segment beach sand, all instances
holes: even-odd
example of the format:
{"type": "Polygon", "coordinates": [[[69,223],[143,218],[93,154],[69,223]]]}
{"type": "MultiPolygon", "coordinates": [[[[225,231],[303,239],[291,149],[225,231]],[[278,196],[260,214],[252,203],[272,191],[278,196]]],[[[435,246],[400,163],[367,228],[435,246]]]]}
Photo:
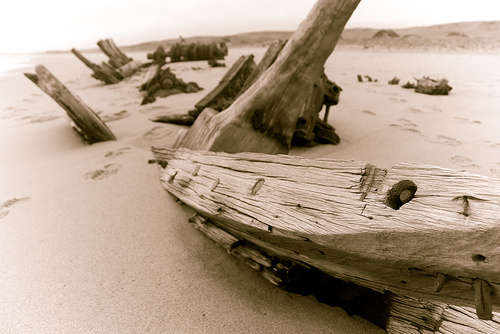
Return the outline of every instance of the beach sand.
{"type": "MultiPolygon", "coordinates": [[[[114,85],[105,86],[90,76],[90,71],[71,53],[33,56],[27,69],[11,71],[0,78],[0,303],[0,333],[383,333],[381,329],[357,316],[351,317],[342,309],[319,303],[315,299],[285,292],[275,287],[197,231],[186,221],[192,214],[191,209],[176,202],[160,185],[157,165],[147,163],[152,157],[150,146],[170,146],[180,126],[150,122],[150,118],[168,112],[185,112],[213,88],[228,68],[210,68],[206,62],[172,63],[171,70],[185,81],[196,81],[204,90],[198,93],[174,95],[140,107],[142,96],[138,90],[142,77],[136,75],[114,85]],[[103,118],[118,140],[85,146],[70,126],[62,109],[35,85],[22,76],[22,72],[32,72],[35,64],[42,64],[103,118]]],[[[343,88],[339,105],[331,108],[329,121],[343,140],[338,146],[326,145],[309,148],[295,148],[289,153],[306,157],[363,160],[388,169],[399,162],[414,162],[470,171],[482,175],[500,177],[500,70],[497,55],[426,53],[379,50],[340,49],[333,52],[325,67],[326,74],[343,88]],[[424,75],[448,79],[453,89],[450,96],[427,96],[386,83],[396,75],[402,83],[424,75]],[[378,82],[357,82],[358,73],[376,78],[378,82]]],[[[257,63],[265,51],[264,47],[231,48],[225,62],[229,67],[242,54],[254,54],[257,63]]],[[[86,54],[95,64],[105,59],[102,54],[86,54]]],[[[131,58],[146,61],[145,53],[127,53],[131,58]]]]}

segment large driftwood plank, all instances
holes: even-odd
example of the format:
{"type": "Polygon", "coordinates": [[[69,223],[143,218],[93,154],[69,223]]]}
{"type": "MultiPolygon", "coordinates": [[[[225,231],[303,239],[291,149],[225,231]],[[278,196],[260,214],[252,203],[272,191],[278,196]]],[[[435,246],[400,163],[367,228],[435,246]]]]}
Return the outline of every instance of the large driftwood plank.
{"type": "Polygon", "coordinates": [[[36,74],[25,74],[28,78],[53,99],[66,111],[71,121],[71,125],[81,136],[87,143],[91,144],[97,142],[117,139],[112,132],[92,109],[72,93],[51,73],[43,65],[39,65],[35,68],[36,74]]]}
{"type": "Polygon", "coordinates": [[[296,157],[246,153],[234,154],[168,149],[154,149],[156,159],[169,162],[161,176],[162,185],[178,198],[234,235],[251,241],[280,255],[298,260],[316,267],[333,276],[379,291],[384,291],[457,305],[475,306],[474,282],[479,279],[486,282],[493,290],[491,301],[496,308],[500,303],[500,296],[497,292],[500,284],[500,180],[458,171],[423,165],[400,164],[387,171],[363,162],[328,160],[312,160],[296,157]],[[401,180],[412,180],[418,187],[416,197],[397,210],[386,205],[386,196],[394,185],[401,180]],[[435,283],[443,274],[449,279],[440,290],[435,293],[435,283]]]}

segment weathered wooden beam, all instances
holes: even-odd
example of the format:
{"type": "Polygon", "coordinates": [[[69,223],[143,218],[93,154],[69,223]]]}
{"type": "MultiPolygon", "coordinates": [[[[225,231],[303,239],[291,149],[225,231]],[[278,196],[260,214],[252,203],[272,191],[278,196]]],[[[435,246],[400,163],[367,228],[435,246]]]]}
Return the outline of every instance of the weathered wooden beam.
{"type": "Polygon", "coordinates": [[[396,294],[461,306],[476,307],[486,315],[489,307],[498,308],[500,304],[500,243],[500,180],[464,172],[423,165],[401,164],[387,170],[362,162],[327,160],[310,160],[297,157],[244,153],[230,154],[179,149],[154,149],[156,159],[169,162],[162,172],[162,184],[172,194],[237,237],[248,240],[279,255],[307,263],[335,277],[361,285],[380,292],[390,291],[396,294]],[[481,289],[479,296],[472,288],[478,278],[485,282],[490,290],[481,289]],[[436,293],[435,283],[443,274],[449,278],[436,293]]]}
{"type": "Polygon", "coordinates": [[[43,65],[39,65],[35,67],[36,74],[25,73],[26,77],[34,83],[43,91],[58,103],[67,113],[71,121],[71,125],[81,136],[87,143],[91,144],[97,142],[111,140],[117,140],[112,132],[92,109],[72,93],[51,73],[43,65]]]}
{"type": "Polygon", "coordinates": [[[297,120],[309,97],[310,88],[322,73],[324,64],[336,45],[344,27],[360,0],[318,0],[306,19],[283,48],[273,65],[242,95],[225,111],[215,116],[205,124],[202,132],[194,133],[193,129],[189,130],[181,145],[186,148],[230,152],[239,152],[244,151],[270,153],[285,153],[289,151],[297,120]]]}

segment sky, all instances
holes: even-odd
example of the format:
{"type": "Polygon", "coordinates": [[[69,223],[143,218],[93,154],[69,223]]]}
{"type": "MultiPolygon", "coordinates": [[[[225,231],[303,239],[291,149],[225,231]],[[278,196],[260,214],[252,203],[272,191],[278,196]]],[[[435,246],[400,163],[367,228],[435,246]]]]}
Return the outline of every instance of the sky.
{"type": "MultiPolygon", "coordinates": [[[[73,47],[80,49],[95,47],[98,40],[111,37],[117,45],[129,45],[150,41],[173,38],[206,35],[229,35],[244,32],[272,30],[294,31],[305,18],[317,0],[130,0],[85,0],[81,1],[61,0],[8,0],[3,2],[0,14],[0,53],[42,52],[49,50],[68,50],[73,47]]],[[[487,21],[500,20],[500,1],[496,0],[362,0],[348,23],[346,28],[401,28],[467,21],[487,21]]]]}

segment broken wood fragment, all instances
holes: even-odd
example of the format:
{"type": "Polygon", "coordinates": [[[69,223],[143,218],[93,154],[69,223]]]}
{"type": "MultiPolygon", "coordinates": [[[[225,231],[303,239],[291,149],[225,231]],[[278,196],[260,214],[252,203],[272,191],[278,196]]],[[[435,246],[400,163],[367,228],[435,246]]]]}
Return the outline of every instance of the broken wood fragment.
{"type": "Polygon", "coordinates": [[[389,81],[388,84],[391,85],[395,85],[399,84],[400,79],[396,77],[395,77],[389,81]]]}
{"type": "Polygon", "coordinates": [[[452,88],[452,87],[448,85],[448,80],[444,78],[438,80],[432,79],[429,77],[424,77],[419,79],[415,78],[417,84],[415,87],[415,92],[420,93],[431,95],[448,95],[452,88]]]}
{"type": "Polygon", "coordinates": [[[39,65],[35,67],[36,74],[25,73],[26,77],[29,79],[61,106],[66,112],[70,119],[70,124],[85,141],[90,144],[98,142],[116,139],[111,131],[100,118],[96,113],[82,101],[68,90],[59,80],[42,65],[39,65]]]}
{"type": "Polygon", "coordinates": [[[154,64],[146,74],[148,81],[144,82],[140,87],[140,91],[146,91],[145,95],[141,103],[141,105],[147,104],[155,101],[157,97],[165,97],[176,94],[185,93],[194,93],[203,89],[195,82],[185,82],[181,79],[177,78],[175,74],[171,72],[169,67],[159,68],[154,64]]]}
{"type": "Polygon", "coordinates": [[[181,125],[185,125],[189,126],[193,124],[195,120],[195,118],[188,114],[171,114],[167,115],[160,115],[156,117],[150,120],[154,122],[167,123],[181,125]]]}

